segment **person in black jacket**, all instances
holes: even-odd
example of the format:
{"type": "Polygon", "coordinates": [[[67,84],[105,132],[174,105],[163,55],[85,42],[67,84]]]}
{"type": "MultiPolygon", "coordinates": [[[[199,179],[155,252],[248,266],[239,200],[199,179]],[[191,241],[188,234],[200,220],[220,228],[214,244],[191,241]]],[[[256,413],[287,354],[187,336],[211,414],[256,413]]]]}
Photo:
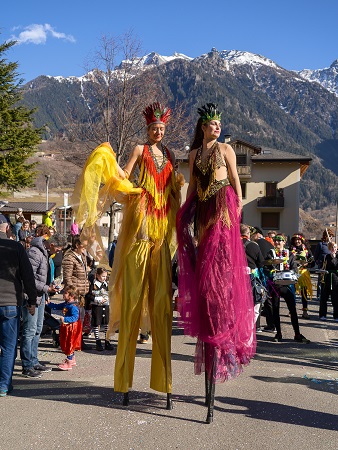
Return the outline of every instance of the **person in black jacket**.
{"type": "Polygon", "coordinates": [[[48,277],[49,265],[49,255],[61,251],[66,243],[66,238],[59,233],[56,233],[46,241],[43,235],[35,238],[31,241],[31,245],[27,252],[30,261],[33,269],[35,283],[38,294],[36,311],[33,317],[27,314],[25,309],[23,309],[22,316],[22,333],[20,345],[20,353],[22,364],[22,374],[28,378],[39,378],[43,372],[51,371],[51,368],[47,367],[39,362],[38,357],[38,346],[43,325],[45,306],[45,302],[48,294],[54,294],[58,291],[54,285],[49,283],[48,277]]]}
{"type": "Polygon", "coordinates": [[[241,238],[243,243],[248,265],[248,271],[250,278],[252,288],[253,296],[255,307],[255,319],[256,325],[260,314],[262,301],[262,293],[258,288],[262,287],[259,282],[260,275],[259,268],[260,270],[263,266],[264,259],[260,249],[256,242],[250,241],[250,227],[245,224],[241,224],[240,227],[241,238]]]}
{"type": "Polygon", "coordinates": [[[328,249],[330,253],[326,255],[324,261],[323,266],[327,272],[324,277],[325,282],[322,290],[320,302],[319,315],[320,320],[326,320],[327,310],[327,302],[330,295],[333,308],[333,319],[338,323],[338,267],[337,248],[337,244],[332,241],[328,243],[328,249]]]}
{"type": "MultiPolygon", "coordinates": [[[[323,263],[325,258],[330,252],[328,249],[328,243],[334,240],[334,232],[330,229],[326,228],[323,232],[321,241],[317,245],[314,254],[314,258],[318,269],[322,269],[323,263]]],[[[323,278],[322,274],[319,274],[317,284],[317,301],[320,301],[321,297],[321,290],[322,286],[323,278]]]]}
{"type": "Polygon", "coordinates": [[[264,260],[270,259],[269,258],[269,252],[271,255],[271,250],[275,249],[274,248],[274,245],[266,239],[264,238],[263,233],[258,227],[254,227],[251,234],[251,240],[257,243],[262,253],[264,260]]]}
{"type": "Polygon", "coordinates": [[[20,318],[20,314],[24,298],[24,290],[27,296],[26,305],[26,309],[30,315],[34,315],[37,295],[34,279],[33,270],[23,246],[19,243],[8,238],[8,233],[10,229],[9,223],[4,215],[0,214],[0,290],[1,294],[0,299],[0,346],[1,350],[0,365],[0,397],[4,397],[13,389],[12,384],[12,378],[17,350],[17,346],[20,318]]]}
{"type": "MultiPolygon", "coordinates": [[[[257,243],[262,253],[264,260],[268,260],[272,257],[274,250],[274,245],[270,241],[265,238],[261,229],[257,227],[254,227],[251,234],[251,240],[257,243]]],[[[266,325],[263,330],[271,332],[275,331],[275,326],[273,320],[273,315],[271,299],[267,296],[264,302],[262,314],[266,320],[266,325]]],[[[264,265],[263,269],[263,273],[265,277],[269,277],[271,266],[264,265]]]]}

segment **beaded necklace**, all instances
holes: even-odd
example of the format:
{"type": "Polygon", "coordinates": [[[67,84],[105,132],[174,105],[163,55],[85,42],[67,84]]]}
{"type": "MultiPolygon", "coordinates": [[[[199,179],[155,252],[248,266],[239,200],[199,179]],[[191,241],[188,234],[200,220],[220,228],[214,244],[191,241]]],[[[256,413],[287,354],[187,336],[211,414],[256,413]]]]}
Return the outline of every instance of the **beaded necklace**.
{"type": "Polygon", "coordinates": [[[152,144],[149,143],[151,142],[147,142],[147,144],[149,148],[149,152],[156,168],[157,173],[160,173],[163,169],[167,163],[168,160],[167,151],[166,147],[161,143],[161,147],[162,155],[156,155],[153,150],[152,148],[152,144]],[[161,162],[160,164],[157,160],[161,158],[161,162]]]}
{"type": "Polygon", "coordinates": [[[275,248],[276,258],[283,258],[284,260],[282,264],[283,264],[284,271],[289,269],[289,260],[288,262],[289,256],[289,251],[286,249],[281,250],[277,248],[275,248]]]}

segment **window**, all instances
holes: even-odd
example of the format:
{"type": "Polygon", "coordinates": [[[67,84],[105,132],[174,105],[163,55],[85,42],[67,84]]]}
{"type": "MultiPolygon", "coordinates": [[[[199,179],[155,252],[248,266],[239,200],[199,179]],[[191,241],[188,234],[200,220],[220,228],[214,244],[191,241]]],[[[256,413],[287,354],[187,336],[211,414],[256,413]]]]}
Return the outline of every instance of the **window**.
{"type": "Polygon", "coordinates": [[[238,166],[246,166],[247,164],[247,155],[239,154],[241,155],[236,155],[237,163],[238,166]]]}
{"type": "MultiPolygon", "coordinates": [[[[65,212],[64,208],[62,209],[58,209],[58,218],[62,220],[63,219],[65,218],[65,212]]],[[[72,210],[71,208],[67,208],[66,211],[66,219],[68,219],[72,218],[72,210]]]]}
{"type": "Polygon", "coordinates": [[[277,193],[277,183],[275,182],[266,182],[265,186],[266,192],[266,197],[276,197],[277,193]]]}
{"type": "Polygon", "coordinates": [[[246,196],[247,192],[246,194],[247,188],[246,190],[247,183],[240,183],[242,192],[242,198],[245,199],[246,199],[246,196]]]}
{"type": "Polygon", "coordinates": [[[280,213],[278,212],[263,212],[265,213],[261,213],[261,220],[262,228],[269,229],[274,229],[278,230],[279,229],[280,221],[280,213]]]}

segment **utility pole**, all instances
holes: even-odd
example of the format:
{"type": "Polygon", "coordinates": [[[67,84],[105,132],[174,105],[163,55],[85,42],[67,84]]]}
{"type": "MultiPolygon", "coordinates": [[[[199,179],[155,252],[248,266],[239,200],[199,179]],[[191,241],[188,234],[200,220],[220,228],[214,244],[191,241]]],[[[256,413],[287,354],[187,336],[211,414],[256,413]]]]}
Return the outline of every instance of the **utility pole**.
{"type": "Polygon", "coordinates": [[[46,213],[49,209],[49,185],[50,175],[45,175],[46,183],[46,213]]]}

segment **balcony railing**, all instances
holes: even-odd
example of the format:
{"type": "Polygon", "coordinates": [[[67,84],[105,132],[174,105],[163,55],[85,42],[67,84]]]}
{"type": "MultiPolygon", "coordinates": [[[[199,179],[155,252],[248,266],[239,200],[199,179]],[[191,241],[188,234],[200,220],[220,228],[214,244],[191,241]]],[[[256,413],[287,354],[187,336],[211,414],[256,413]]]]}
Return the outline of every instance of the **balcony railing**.
{"type": "Polygon", "coordinates": [[[258,197],[257,200],[257,207],[274,207],[283,208],[284,206],[284,197],[258,197]]]}

